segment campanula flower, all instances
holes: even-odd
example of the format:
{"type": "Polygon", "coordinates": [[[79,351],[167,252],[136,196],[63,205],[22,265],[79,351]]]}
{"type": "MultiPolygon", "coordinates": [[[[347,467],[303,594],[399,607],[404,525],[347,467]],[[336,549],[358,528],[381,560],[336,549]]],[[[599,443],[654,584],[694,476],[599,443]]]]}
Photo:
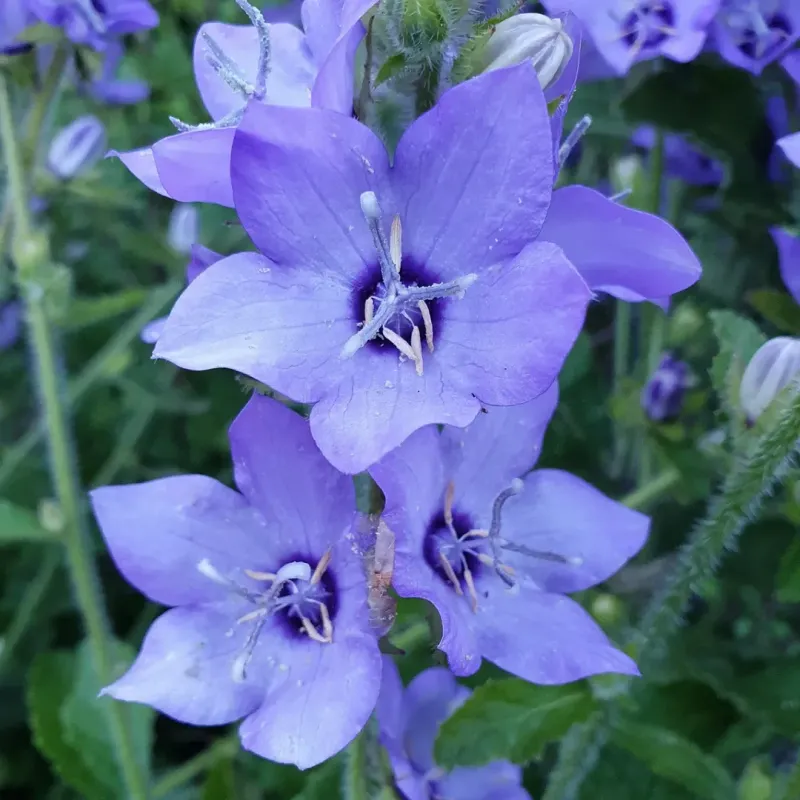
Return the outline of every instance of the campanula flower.
{"type": "Polygon", "coordinates": [[[112,38],[156,27],[159,20],[158,15],[147,0],[28,0],[31,10],[38,19],[54,27],[62,28],[69,39],[77,44],[89,46],[101,51],[112,38]]]}
{"type": "Polygon", "coordinates": [[[754,423],[758,418],[787,386],[800,375],[800,339],[782,336],[773,338],[762,345],[749,362],[744,372],[740,386],[740,405],[750,423],[754,423]]]}
{"type": "Polygon", "coordinates": [[[561,684],[603,672],[638,673],[629,657],[615,649],[588,613],[566,595],[589,588],[607,579],[643,546],[649,526],[648,518],[610,499],[579,478],[558,470],[542,469],[526,474],[538,457],[544,432],[557,403],[557,386],[532,402],[512,407],[487,409],[467,429],[424,427],[369,470],[387,498],[383,520],[395,534],[394,586],[399,596],[424,598],[438,609],[444,633],[440,644],[455,675],[474,674],[484,658],[513,674],[535,683],[561,684]]]}
{"type": "Polygon", "coordinates": [[[27,28],[36,22],[31,12],[28,0],[4,0],[0,5],[0,55],[11,55],[29,50],[31,45],[19,39],[19,35],[27,28]]]}
{"type": "Polygon", "coordinates": [[[21,303],[17,300],[13,300],[0,304],[0,351],[6,350],[14,345],[17,341],[19,337],[23,320],[23,313],[21,303]]]}
{"type": "Polygon", "coordinates": [[[123,43],[118,39],[109,41],[103,53],[103,58],[99,74],[90,81],[87,88],[89,95],[97,101],[111,105],[120,105],[133,104],[144,101],[149,95],[149,85],[144,81],[138,80],[122,79],[115,77],[124,53],[123,43]]]}
{"type": "Polygon", "coordinates": [[[362,557],[353,550],[350,539],[356,507],[352,480],[336,472],[316,449],[304,419],[272,399],[255,395],[232,424],[230,436],[237,492],[208,477],[197,475],[174,476],[134,485],[104,487],[91,492],[92,506],[112,557],[124,577],[151,600],[170,607],[148,630],[138,657],[125,675],[102,691],[119,700],[146,704],[179,721],[196,725],[225,725],[244,717],[239,733],[244,747],[266,758],[307,768],[324,761],[347,745],[366,723],[376,703],[380,686],[381,662],[377,640],[370,627],[362,557]]]}
{"type": "Polygon", "coordinates": [[[194,67],[197,87],[213,122],[193,126],[173,119],[180,132],[156,142],[153,146],[124,153],[115,153],[133,174],[154,191],[182,202],[208,202],[233,207],[230,172],[230,153],[236,127],[248,102],[296,106],[316,106],[352,114],[355,50],[366,32],[359,18],[374,4],[376,0],[305,0],[302,8],[303,30],[288,23],[267,23],[261,13],[245,0],[236,0],[252,22],[249,26],[210,22],[200,27],[194,46],[194,67]]]}
{"type": "Polygon", "coordinates": [[[642,391],[641,398],[641,405],[648,418],[655,422],[663,422],[677,417],[681,410],[686,390],[693,385],[688,365],[684,362],[679,360],[669,353],[665,353],[662,357],[658,367],[649,378],[642,391]]]}
{"type": "Polygon", "coordinates": [[[620,75],[625,74],[634,63],[662,55],[679,62],[691,61],[698,55],[706,40],[706,28],[718,7],[720,0],[549,0],[543,4],[552,13],[570,10],[582,21],[596,48],[611,67],[620,75]]]}
{"type": "Polygon", "coordinates": [[[732,64],[759,75],[764,67],[788,51],[800,36],[800,5],[794,0],[721,0],[721,5],[712,25],[714,45],[722,57],[732,64]]]}
{"type": "Polygon", "coordinates": [[[780,273],[785,286],[796,302],[800,305],[800,237],[784,229],[775,227],[770,230],[774,242],[778,251],[780,273]]]}
{"type": "Polygon", "coordinates": [[[311,414],[312,433],[324,454],[343,472],[363,471],[421,426],[432,423],[467,425],[484,405],[510,405],[531,400],[552,384],[583,322],[591,288],[636,297],[664,297],[696,281],[700,265],[680,235],[663,221],[625,208],[582,186],[552,191],[554,169],[549,115],[535,71],[528,63],[478,76],[447,91],[432,110],[415,121],[399,142],[392,166],[381,141],[361,123],[330,111],[251,104],[237,132],[232,155],[233,192],[240,221],[261,252],[236,254],[213,266],[179,298],[154,353],[187,369],[232,368],[249,375],[299,402],[316,404],[311,414]]]}
{"type": "MultiPolygon", "coordinates": [[[[665,134],[664,139],[665,172],[669,177],[678,179],[695,186],[718,185],[723,181],[724,173],[721,163],[704,154],[694,147],[680,134],[665,134]]],[[[632,140],[635,145],[650,150],[655,146],[656,132],[652,126],[642,126],[633,131],[632,140]]]]}
{"type": "Polygon", "coordinates": [[[434,760],[434,744],[440,726],[471,694],[470,690],[458,684],[449,669],[435,667],[418,674],[404,689],[395,662],[384,656],[381,689],[377,709],[380,742],[385,747],[394,774],[396,787],[405,800],[432,800],[439,797],[454,800],[530,800],[530,796],[522,787],[522,769],[508,762],[498,761],[479,767],[458,767],[448,772],[438,767],[434,760]]]}
{"type": "Polygon", "coordinates": [[[92,115],[85,115],[78,118],[58,132],[54,137],[48,150],[47,165],[55,175],[64,180],[71,179],[89,170],[102,158],[106,145],[106,131],[101,121],[92,115]]]}

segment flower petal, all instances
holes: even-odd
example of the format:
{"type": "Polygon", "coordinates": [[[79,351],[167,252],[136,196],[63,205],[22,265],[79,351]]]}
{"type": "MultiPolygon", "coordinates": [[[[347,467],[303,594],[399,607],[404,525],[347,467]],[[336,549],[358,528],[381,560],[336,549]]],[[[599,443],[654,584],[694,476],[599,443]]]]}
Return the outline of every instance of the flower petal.
{"type": "Polygon", "coordinates": [[[553,150],[556,175],[558,171],[558,153],[561,145],[563,133],[563,124],[572,98],[578,83],[580,66],[582,61],[582,52],[583,44],[582,25],[574,14],[567,12],[562,15],[562,21],[564,29],[573,42],[573,51],[569,61],[561,76],[550,86],[545,91],[545,98],[548,104],[560,100],[550,117],[550,123],[553,140],[553,150]]]}
{"type": "Polygon", "coordinates": [[[614,647],[600,628],[576,602],[562,595],[539,592],[523,586],[513,594],[498,580],[494,578],[480,587],[481,598],[475,626],[482,656],[505,670],[530,682],[549,685],[568,683],[601,673],[640,674],[632,660],[614,647]]]}
{"type": "Polygon", "coordinates": [[[366,126],[343,115],[319,109],[288,108],[251,103],[238,128],[234,142],[231,170],[237,212],[248,234],[262,253],[280,265],[301,265],[309,271],[326,271],[355,277],[365,266],[375,264],[377,258],[371,236],[360,207],[360,195],[372,189],[381,200],[389,195],[386,186],[388,157],[382,144],[366,126]]]}
{"type": "Polygon", "coordinates": [[[499,493],[510,486],[511,481],[522,476],[533,467],[540,453],[545,432],[558,403],[558,385],[554,383],[546,392],[530,402],[514,406],[489,408],[485,414],[479,414],[467,428],[445,427],[440,436],[447,478],[455,484],[454,505],[470,513],[478,527],[486,527],[490,524],[492,504],[499,493]]]}
{"type": "Polygon", "coordinates": [[[107,157],[118,157],[132,174],[150,189],[166,197],[170,197],[161,182],[156,165],[152,149],[148,147],[136,150],[124,152],[113,150],[108,152],[107,157]]]}
{"type": "Polygon", "coordinates": [[[561,564],[508,552],[502,560],[515,568],[519,573],[532,578],[538,588],[550,592],[569,593],[586,589],[608,579],[642,548],[649,532],[649,518],[611,499],[580,478],[559,470],[541,469],[525,477],[523,491],[504,506],[502,524],[502,538],[538,551],[552,553],[580,561],[574,564],[561,564]]]}
{"type": "Polygon", "coordinates": [[[257,253],[247,252],[228,257],[210,267],[191,283],[175,303],[154,352],[155,357],[164,358],[185,369],[200,370],[222,367],[237,370],[265,383],[299,402],[314,402],[338,382],[341,369],[340,350],[352,331],[349,291],[335,276],[301,269],[279,268],[257,253]]]}
{"type": "Polygon", "coordinates": [[[647,300],[663,298],[687,288],[696,282],[701,274],[701,265],[684,238],[667,222],[655,216],[628,208],[605,197],[600,193],[582,186],[569,186],[556,191],[545,223],[540,235],[540,241],[549,241],[559,245],[593,290],[617,294],[614,287],[622,287],[647,300]]]}
{"type": "Polygon", "coordinates": [[[495,70],[449,89],[430,111],[418,118],[399,141],[394,162],[393,180],[403,225],[404,253],[436,272],[441,280],[449,280],[469,272],[479,271],[520,252],[525,245],[534,240],[546,217],[553,181],[552,137],[545,99],[531,63],[495,70]]]}
{"type": "Polygon", "coordinates": [[[254,711],[262,703],[264,687],[253,681],[237,682],[233,681],[231,666],[244,646],[248,631],[247,626],[237,626],[229,604],[171,609],[159,617],[148,630],[136,661],[120,679],[103,690],[103,694],[107,694],[119,700],[146,704],[174,719],[191,725],[219,725],[232,722],[254,711]]]}
{"type": "Polygon", "coordinates": [[[780,273],[786,287],[796,302],[800,303],[800,237],[779,228],[772,228],[770,232],[778,250],[780,273]]]}
{"type": "Polygon", "coordinates": [[[510,405],[527,402],[541,394],[552,385],[581,329],[591,294],[585,282],[557,246],[537,241],[523,250],[513,261],[499,264],[484,272],[466,292],[463,299],[450,301],[446,307],[435,358],[446,375],[459,382],[463,391],[474,394],[481,402],[491,405],[510,405]]]}
{"type": "Polygon", "coordinates": [[[435,358],[427,359],[422,377],[416,374],[413,364],[400,360],[399,353],[384,350],[379,352],[364,348],[342,365],[342,380],[335,390],[322,397],[311,412],[311,431],[321,451],[334,466],[343,472],[354,474],[365,470],[403,442],[412,433],[423,426],[436,423],[463,426],[472,421],[480,408],[479,402],[468,391],[452,385],[452,377],[444,372],[435,358]]]}
{"type": "Polygon", "coordinates": [[[311,767],[338,753],[360,732],[375,708],[380,687],[382,665],[377,640],[370,629],[361,558],[352,552],[349,542],[341,541],[335,550],[331,564],[336,579],[338,606],[333,622],[333,643],[322,644],[305,639],[270,636],[265,646],[279,662],[272,675],[266,700],[261,708],[245,720],[239,730],[243,747],[265,758],[283,763],[292,763],[302,769],[311,767]]]}
{"type": "Polygon", "coordinates": [[[167,605],[180,605],[213,601],[225,595],[226,589],[198,571],[198,564],[206,558],[224,576],[263,562],[271,538],[264,521],[242,496],[211,478],[200,475],[184,475],[164,478],[138,484],[101,487],[89,493],[93,510],[114,562],[127,581],[152,600],[167,605]]]}
{"type": "Polygon", "coordinates": [[[530,800],[530,795],[522,786],[522,771],[520,767],[507,762],[496,762],[480,767],[458,767],[436,782],[443,797],[452,797],[461,800],[530,800]]]}
{"type": "Polygon", "coordinates": [[[230,426],[230,439],[236,484],[252,505],[260,510],[269,526],[280,533],[280,544],[287,554],[305,553],[319,557],[351,524],[356,512],[355,491],[352,479],[338,472],[325,460],[312,439],[307,420],[277,401],[255,393],[230,426]]]}
{"type": "Polygon", "coordinates": [[[786,156],[795,166],[800,167],[800,132],[781,138],[777,141],[777,145],[781,148],[786,156]]]}
{"type": "Polygon", "coordinates": [[[151,147],[160,179],[168,196],[180,202],[204,202],[233,207],[230,173],[231,150],[235,128],[222,128],[183,132],[160,140],[151,147]]]}

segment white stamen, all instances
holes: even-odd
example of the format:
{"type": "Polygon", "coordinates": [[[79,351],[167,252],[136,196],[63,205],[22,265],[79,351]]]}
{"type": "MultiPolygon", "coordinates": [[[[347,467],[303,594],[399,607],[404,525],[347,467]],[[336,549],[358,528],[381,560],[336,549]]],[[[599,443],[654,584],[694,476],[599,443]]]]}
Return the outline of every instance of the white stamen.
{"type": "Polygon", "coordinates": [[[398,214],[393,219],[390,232],[390,257],[399,276],[401,267],[402,251],[402,223],[398,214]]]}
{"type": "Polygon", "coordinates": [[[369,324],[372,320],[374,315],[374,301],[372,295],[365,300],[364,311],[364,320],[365,324],[369,324]]]}
{"type": "Polygon", "coordinates": [[[418,307],[422,316],[424,327],[426,342],[429,352],[434,352],[433,327],[432,319],[429,308],[426,302],[421,299],[418,303],[418,307]]]}
{"type": "Polygon", "coordinates": [[[243,569],[244,574],[254,580],[263,581],[274,581],[277,577],[275,573],[264,572],[256,571],[248,569],[243,569]]]}
{"type": "Polygon", "coordinates": [[[420,329],[415,325],[412,330],[411,339],[411,349],[413,353],[413,359],[415,364],[417,376],[423,376],[423,362],[420,329]]]}
{"type": "Polygon", "coordinates": [[[454,589],[458,595],[463,595],[463,591],[459,581],[451,564],[444,552],[439,550],[438,556],[446,575],[452,584],[454,589]]]}
{"type": "Polygon", "coordinates": [[[208,558],[203,558],[196,566],[197,570],[204,576],[221,585],[230,586],[230,581],[223,576],[211,563],[208,558]]]}
{"type": "Polygon", "coordinates": [[[403,355],[410,360],[415,361],[416,357],[411,345],[396,333],[387,327],[383,327],[381,332],[385,339],[395,346],[400,352],[403,355]]]}
{"type": "Polygon", "coordinates": [[[361,193],[360,202],[362,212],[368,220],[378,220],[381,216],[381,209],[376,194],[371,191],[361,193]]]}
{"type": "Polygon", "coordinates": [[[471,571],[465,561],[463,571],[464,578],[467,586],[473,612],[477,612],[478,608],[478,599],[476,589],[471,571]]]}
{"type": "Polygon", "coordinates": [[[331,560],[331,551],[329,547],[319,561],[309,581],[311,585],[313,585],[319,582],[324,574],[331,560]]]}
{"type": "Polygon", "coordinates": [[[235,659],[232,665],[231,672],[231,678],[236,683],[243,683],[246,677],[246,668],[250,655],[246,650],[240,653],[235,659]]]}
{"type": "Polygon", "coordinates": [[[453,529],[453,520],[452,509],[455,489],[453,481],[450,481],[446,488],[444,506],[444,516],[447,526],[455,533],[453,529]]]}

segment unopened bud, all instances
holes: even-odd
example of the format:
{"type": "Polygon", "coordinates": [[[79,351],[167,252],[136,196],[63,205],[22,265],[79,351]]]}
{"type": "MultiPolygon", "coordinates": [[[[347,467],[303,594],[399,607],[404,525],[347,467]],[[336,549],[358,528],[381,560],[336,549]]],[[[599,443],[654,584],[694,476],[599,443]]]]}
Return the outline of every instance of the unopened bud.
{"type": "Polygon", "coordinates": [[[536,13],[522,13],[504,20],[497,25],[483,52],[485,65],[484,72],[511,66],[530,60],[535,69],[543,90],[554,83],[563,72],[573,53],[573,42],[565,29],[561,20],[536,13]]]}
{"type": "Polygon", "coordinates": [[[174,207],[170,217],[167,234],[167,240],[171,248],[177,253],[187,256],[191,251],[192,246],[197,242],[199,234],[199,216],[196,207],[190,204],[180,203],[174,207]]]}
{"type": "Polygon", "coordinates": [[[687,364],[674,358],[671,354],[667,353],[662,356],[658,367],[647,381],[640,398],[642,408],[649,419],[660,422],[673,419],[679,415],[682,407],[685,390],[693,385],[687,364]]]}
{"type": "Polygon", "coordinates": [[[403,4],[401,34],[404,46],[423,51],[432,44],[439,44],[447,39],[448,29],[446,9],[440,0],[408,0],[403,4]]]}
{"type": "Polygon", "coordinates": [[[608,626],[614,625],[621,621],[624,613],[624,607],[621,601],[613,595],[606,593],[600,593],[593,600],[591,606],[591,614],[601,625],[608,626]]]}
{"type": "Polygon", "coordinates": [[[106,149],[106,131],[100,120],[90,114],[77,119],[57,133],[51,143],[47,159],[50,170],[61,179],[68,180],[89,169],[100,160],[106,149]]]}
{"type": "Polygon", "coordinates": [[[749,422],[754,422],[786,387],[800,374],[800,340],[789,337],[777,337],[763,344],[754,355],[745,369],[740,386],[740,404],[749,422]]]}

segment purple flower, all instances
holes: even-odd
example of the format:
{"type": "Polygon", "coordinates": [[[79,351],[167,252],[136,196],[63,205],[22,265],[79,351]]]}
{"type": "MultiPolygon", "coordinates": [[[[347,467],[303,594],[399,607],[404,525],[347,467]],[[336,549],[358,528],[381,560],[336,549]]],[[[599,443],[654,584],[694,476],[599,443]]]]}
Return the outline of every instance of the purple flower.
{"type": "Polygon", "coordinates": [[[576,266],[591,288],[643,298],[662,298],[695,282],[700,266],[681,236],[661,220],[625,208],[584,187],[568,187],[552,194],[553,160],[550,121],[536,75],[530,63],[481,75],[446,92],[433,110],[416,120],[401,139],[391,168],[382,143],[361,123],[333,112],[251,104],[237,132],[232,155],[233,192],[239,218],[261,253],[236,254],[214,265],[179,298],[154,354],[187,369],[231,368],[250,375],[300,403],[316,403],[311,415],[312,434],[326,457],[343,472],[357,472],[368,467],[426,423],[467,425],[484,405],[508,405],[528,401],[551,386],[581,326],[590,293],[576,266]]]}
{"type": "Polygon", "coordinates": [[[800,304],[800,237],[780,228],[769,229],[778,251],[780,273],[786,287],[796,302],[800,304]]]}
{"type": "Polygon", "coordinates": [[[48,151],[47,162],[49,168],[55,175],[63,180],[69,180],[91,169],[101,158],[106,146],[106,133],[102,122],[92,115],[83,115],[63,128],[54,136],[48,151]]]}
{"type": "Polygon", "coordinates": [[[152,624],[131,670],[103,691],[116,699],[147,704],[179,721],[196,725],[220,725],[245,717],[239,732],[244,747],[266,758],[308,769],[344,748],[365,725],[377,701],[382,666],[377,641],[369,626],[362,557],[354,551],[349,539],[355,512],[353,481],[335,471],[315,448],[305,420],[275,401],[255,394],[229,429],[235,479],[241,493],[201,475],[175,476],[140,484],[100,488],[91,493],[93,508],[115,564],[128,581],[152,600],[172,607],[152,624]]]}
{"type": "MultiPolygon", "coordinates": [[[[723,167],[719,162],[705,155],[695,148],[680,134],[667,134],[664,138],[664,149],[666,173],[670,177],[679,179],[689,184],[699,186],[720,184],[724,176],[723,167]]],[[[642,126],[633,131],[632,140],[635,145],[650,150],[655,146],[656,132],[652,126],[642,126]]]]}
{"type": "Polygon", "coordinates": [[[0,307],[0,351],[8,349],[14,345],[18,340],[23,320],[22,307],[19,301],[14,300],[3,303],[0,307]]]}
{"type": "Polygon", "coordinates": [[[544,4],[551,14],[569,10],[580,18],[599,52],[618,74],[625,74],[634,63],[661,55],[680,62],[690,61],[698,55],[706,39],[706,28],[718,7],[720,0],[548,0],[544,4]]]}
{"type": "Polygon", "coordinates": [[[800,51],[796,50],[787,54],[781,61],[781,65],[793,80],[797,84],[800,86],[800,51]]]}
{"type": "Polygon", "coordinates": [[[76,44],[87,45],[101,51],[112,38],[156,27],[159,20],[158,15],[147,0],[29,0],[29,5],[33,13],[42,21],[52,26],[63,28],[66,35],[76,44]]]}
{"type": "Polygon", "coordinates": [[[28,50],[32,45],[18,40],[18,35],[35,22],[30,10],[28,0],[3,0],[0,4],[0,55],[11,55],[28,50]]]}
{"type": "Polygon", "coordinates": [[[782,150],[786,156],[796,167],[800,167],[800,132],[780,138],[776,143],[782,150]]]}
{"type": "Polygon", "coordinates": [[[395,778],[396,786],[406,800],[429,800],[434,797],[450,800],[530,800],[530,795],[521,787],[522,769],[508,762],[499,761],[480,767],[458,767],[447,773],[434,763],[434,743],[440,726],[472,693],[458,684],[452,674],[445,668],[431,668],[417,675],[404,690],[396,665],[389,657],[384,657],[381,688],[377,709],[380,741],[387,751],[395,778]]]}
{"type": "Polygon", "coordinates": [[[120,40],[111,40],[104,51],[102,64],[99,76],[95,77],[88,85],[88,91],[91,97],[97,101],[112,105],[118,105],[133,104],[144,101],[149,95],[149,86],[145,81],[116,79],[116,73],[124,52],[124,48],[120,40]]]}
{"type": "Polygon", "coordinates": [[[234,133],[248,100],[278,105],[323,107],[347,114],[352,114],[355,50],[366,32],[359,19],[377,0],[305,0],[302,9],[304,31],[287,23],[267,24],[260,13],[245,0],[236,0],[254,24],[245,26],[212,22],[202,25],[195,40],[194,57],[195,77],[201,96],[213,122],[193,126],[173,120],[181,132],[161,140],[150,147],[124,153],[114,152],[134,175],[152,190],[181,202],[209,202],[232,207],[230,156],[234,133]]]}
{"type": "Polygon", "coordinates": [[[558,401],[556,385],[533,402],[508,408],[490,409],[465,430],[429,426],[418,431],[369,471],[387,497],[383,519],[396,536],[393,584],[399,596],[424,598],[436,606],[442,621],[444,635],[440,644],[455,675],[474,674],[484,657],[509,672],[534,683],[561,684],[604,672],[638,674],[634,663],[623,653],[615,649],[589,615],[564,594],[584,590],[607,579],[642,547],[649,528],[648,518],[613,501],[577,477],[558,470],[541,469],[522,477],[537,459],[545,429],[558,401]]]}
{"type": "MultiPolygon", "coordinates": [[[[222,260],[224,256],[199,244],[195,244],[190,247],[191,257],[186,268],[186,281],[188,285],[210,266],[218,261],[222,260]]],[[[140,332],[140,340],[148,344],[155,344],[161,335],[167,318],[163,317],[153,320],[145,325],[140,332]]]]}
{"type": "Polygon", "coordinates": [[[665,353],[655,371],[650,377],[642,390],[641,399],[641,405],[648,418],[655,422],[661,422],[675,418],[680,414],[686,389],[691,387],[692,383],[688,365],[684,362],[677,359],[669,353],[665,353]]]}
{"type": "Polygon", "coordinates": [[[733,65],[743,68],[758,76],[764,67],[784,54],[800,36],[800,5],[794,0],[722,0],[720,9],[713,23],[713,43],[722,57],[733,65]]]}

